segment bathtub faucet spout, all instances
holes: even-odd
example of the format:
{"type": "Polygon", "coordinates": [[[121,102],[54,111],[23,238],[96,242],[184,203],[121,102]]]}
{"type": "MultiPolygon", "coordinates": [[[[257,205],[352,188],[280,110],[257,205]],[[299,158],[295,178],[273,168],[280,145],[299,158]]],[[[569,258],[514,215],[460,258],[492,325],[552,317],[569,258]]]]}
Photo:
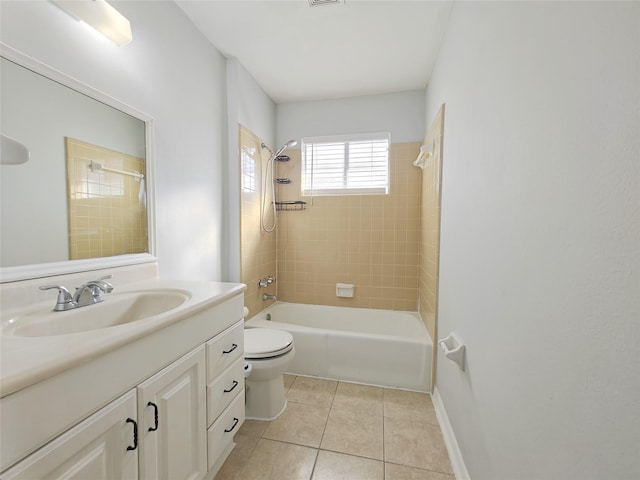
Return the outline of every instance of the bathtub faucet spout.
{"type": "Polygon", "coordinates": [[[277,300],[276,295],[272,295],[265,293],[263,293],[262,299],[264,300],[262,301],[271,300],[277,300]]]}

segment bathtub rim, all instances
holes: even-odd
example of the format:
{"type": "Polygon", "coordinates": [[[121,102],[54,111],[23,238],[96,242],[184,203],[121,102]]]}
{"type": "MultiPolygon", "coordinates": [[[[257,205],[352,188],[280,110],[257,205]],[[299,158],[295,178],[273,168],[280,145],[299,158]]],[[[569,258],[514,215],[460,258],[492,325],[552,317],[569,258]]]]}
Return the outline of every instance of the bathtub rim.
{"type": "Polygon", "coordinates": [[[276,328],[280,325],[299,331],[320,330],[341,335],[364,335],[376,338],[388,338],[399,339],[413,343],[425,343],[433,347],[434,343],[423,320],[420,315],[419,311],[407,311],[353,307],[313,304],[306,304],[291,302],[276,301],[253,316],[245,320],[245,328],[276,328]],[[327,307],[339,309],[364,310],[372,310],[391,313],[398,313],[407,314],[414,318],[418,323],[422,331],[423,335],[419,337],[404,335],[385,334],[368,332],[364,331],[326,328],[321,326],[313,327],[294,323],[280,322],[276,320],[267,320],[266,316],[270,309],[278,305],[291,305],[312,306],[327,307]]]}

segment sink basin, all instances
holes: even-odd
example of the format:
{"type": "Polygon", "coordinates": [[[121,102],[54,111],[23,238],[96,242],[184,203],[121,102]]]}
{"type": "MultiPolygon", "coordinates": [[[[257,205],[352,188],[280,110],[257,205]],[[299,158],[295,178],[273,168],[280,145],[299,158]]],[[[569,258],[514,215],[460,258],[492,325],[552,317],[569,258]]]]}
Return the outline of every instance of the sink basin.
{"type": "Polygon", "coordinates": [[[105,295],[103,302],[67,311],[55,312],[50,308],[42,308],[11,316],[7,319],[2,321],[2,334],[25,337],[52,336],[76,333],[112,327],[138,321],[173,310],[186,302],[190,297],[189,293],[181,290],[167,289],[154,290],[119,293],[105,295]]]}

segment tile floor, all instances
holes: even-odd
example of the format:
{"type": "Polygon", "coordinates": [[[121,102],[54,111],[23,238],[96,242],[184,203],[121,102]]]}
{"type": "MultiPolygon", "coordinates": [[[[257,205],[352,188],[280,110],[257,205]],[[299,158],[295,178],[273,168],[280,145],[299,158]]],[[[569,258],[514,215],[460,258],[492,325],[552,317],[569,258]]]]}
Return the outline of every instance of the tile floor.
{"type": "Polygon", "coordinates": [[[431,399],[427,394],[299,376],[285,375],[285,387],[288,403],[286,410],[278,419],[270,422],[247,420],[235,437],[236,446],[214,480],[455,480],[431,399]]]}

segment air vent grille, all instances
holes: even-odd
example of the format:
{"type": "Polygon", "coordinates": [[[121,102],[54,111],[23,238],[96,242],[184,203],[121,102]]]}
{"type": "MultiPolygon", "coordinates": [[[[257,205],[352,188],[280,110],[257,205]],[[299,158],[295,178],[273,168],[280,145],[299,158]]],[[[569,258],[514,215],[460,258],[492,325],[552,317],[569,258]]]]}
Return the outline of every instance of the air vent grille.
{"type": "Polygon", "coordinates": [[[318,6],[329,5],[343,4],[345,0],[309,0],[309,5],[312,7],[318,6]]]}

